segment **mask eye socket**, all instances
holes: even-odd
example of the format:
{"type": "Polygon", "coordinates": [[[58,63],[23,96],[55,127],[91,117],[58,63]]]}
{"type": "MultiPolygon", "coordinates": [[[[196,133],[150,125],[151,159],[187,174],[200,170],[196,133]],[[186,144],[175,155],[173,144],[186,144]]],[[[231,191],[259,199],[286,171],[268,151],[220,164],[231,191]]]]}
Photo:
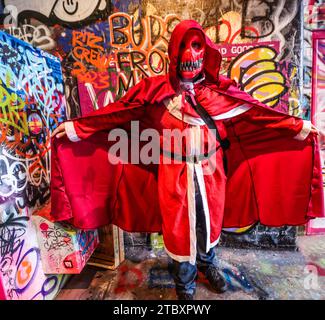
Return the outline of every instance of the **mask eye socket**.
{"type": "Polygon", "coordinates": [[[197,41],[193,41],[192,44],[192,48],[196,50],[200,50],[202,48],[202,44],[201,43],[197,41]]]}

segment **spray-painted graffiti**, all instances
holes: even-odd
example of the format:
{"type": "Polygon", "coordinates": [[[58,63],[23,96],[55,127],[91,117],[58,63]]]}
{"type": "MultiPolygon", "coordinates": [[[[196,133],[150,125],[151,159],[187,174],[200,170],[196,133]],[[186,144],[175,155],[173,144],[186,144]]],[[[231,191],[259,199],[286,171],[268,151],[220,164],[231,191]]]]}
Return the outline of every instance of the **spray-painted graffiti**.
{"type": "Polygon", "coordinates": [[[8,27],[3,30],[19,39],[29,43],[41,49],[46,50],[51,50],[55,48],[56,43],[52,37],[51,30],[45,25],[34,26],[29,24],[25,24],[19,27],[11,26],[8,27]]]}
{"type": "MultiPolygon", "coordinates": [[[[0,268],[1,280],[4,291],[4,295],[1,299],[32,299],[34,298],[43,299],[47,298],[51,299],[59,287],[57,286],[50,290],[45,291],[43,288],[47,284],[48,280],[41,271],[39,250],[36,243],[31,237],[33,234],[30,229],[29,222],[29,217],[24,215],[24,212],[20,212],[21,216],[17,216],[13,213],[9,214],[4,222],[0,224],[0,268]],[[29,295],[38,288],[38,284],[43,294],[36,293],[34,297],[29,295]]],[[[62,285],[67,278],[63,276],[52,276],[52,281],[54,278],[56,282],[62,285]]]]}
{"type": "Polygon", "coordinates": [[[241,36],[255,39],[259,39],[263,38],[265,41],[273,39],[274,40],[279,40],[281,44],[281,51],[285,47],[288,40],[286,37],[284,29],[296,18],[299,11],[299,4],[297,1],[273,0],[247,0],[243,1],[242,14],[242,25],[241,36]],[[257,35],[251,32],[249,34],[244,28],[248,25],[259,30],[259,34],[257,35]]]}
{"type": "MultiPolygon", "coordinates": [[[[26,152],[29,147],[37,148],[46,146],[48,130],[52,130],[62,118],[64,101],[62,80],[62,76],[58,71],[58,59],[55,63],[48,59],[46,55],[35,55],[32,48],[25,48],[22,42],[15,42],[14,38],[8,37],[5,33],[1,33],[0,38],[1,46],[0,51],[1,55],[0,64],[0,87],[2,99],[1,102],[1,117],[2,129],[10,132],[10,136],[14,136],[16,144],[15,147],[19,147],[26,152]]],[[[13,142],[12,138],[6,137],[10,141],[9,148],[13,142]]],[[[5,134],[2,139],[6,138],[5,134]]]]}
{"type": "MultiPolygon", "coordinates": [[[[20,257],[25,243],[24,237],[26,233],[27,220],[28,222],[29,218],[27,217],[14,217],[14,213],[11,213],[6,219],[0,226],[0,243],[1,253],[0,268],[2,284],[3,287],[7,287],[5,295],[9,298],[12,299],[17,295],[16,290],[16,279],[18,276],[18,281],[21,282],[21,269],[19,274],[17,273],[18,269],[14,270],[15,262],[14,255],[18,255],[17,262],[20,257]]],[[[28,269],[29,273],[31,272],[31,268],[28,269]]]]}
{"type": "Polygon", "coordinates": [[[72,31],[72,47],[73,45],[72,55],[76,61],[73,64],[72,75],[84,82],[92,81],[99,78],[99,83],[103,82],[102,86],[106,84],[106,88],[108,84],[108,77],[102,77],[100,73],[88,71],[88,66],[99,72],[104,71],[108,68],[108,59],[105,55],[105,52],[102,44],[104,39],[102,37],[98,36],[90,32],[86,32],[72,31]],[[93,79],[93,75],[95,75],[95,79],[93,79]]]}
{"type": "Polygon", "coordinates": [[[39,249],[35,247],[30,248],[17,263],[17,268],[15,282],[15,290],[18,294],[24,292],[31,284],[37,272],[37,267],[38,269],[40,259],[39,254],[39,249]]]}
{"type": "Polygon", "coordinates": [[[80,273],[98,244],[99,242],[97,230],[79,230],[65,223],[54,223],[49,220],[50,212],[48,204],[34,214],[32,218],[35,225],[42,262],[43,270],[46,274],[67,274],[80,273]]]}
{"type": "Polygon", "coordinates": [[[20,248],[23,243],[22,238],[26,231],[26,225],[29,218],[27,217],[15,217],[12,212],[7,218],[5,222],[0,224],[0,228],[1,234],[0,232],[1,245],[0,249],[1,257],[4,257],[8,255],[11,256],[20,248]]]}
{"type": "Polygon", "coordinates": [[[97,231],[92,231],[86,232],[88,231],[81,230],[81,231],[77,233],[77,241],[82,258],[83,256],[84,261],[86,261],[98,243],[98,238],[97,231]]]}
{"type": "Polygon", "coordinates": [[[106,39],[106,46],[104,37],[91,32],[87,32],[83,33],[74,31],[72,35],[72,42],[73,46],[71,54],[76,61],[73,66],[72,72],[78,79],[78,90],[86,94],[80,94],[80,100],[82,109],[87,105],[93,105],[94,109],[104,106],[113,101],[121,96],[144,77],[153,76],[166,73],[168,66],[167,54],[168,40],[174,24],[180,20],[176,15],[169,15],[164,18],[152,15],[139,20],[135,21],[134,16],[119,12],[109,16],[108,24],[103,25],[109,35],[109,39],[106,39]],[[111,50],[104,49],[108,45],[111,50]]]}
{"type": "MultiPolygon", "coordinates": [[[[169,269],[164,265],[157,263],[150,267],[148,271],[148,275],[143,271],[144,267],[131,266],[124,264],[118,268],[117,283],[114,289],[114,293],[117,295],[133,290],[140,287],[144,287],[150,289],[168,289],[175,288],[175,284],[169,269]]],[[[240,269],[230,266],[219,269],[221,273],[227,282],[229,287],[229,290],[234,291],[242,290],[250,294],[255,294],[260,299],[265,299],[268,297],[268,293],[250,276],[248,271],[244,269],[240,269]]],[[[196,280],[196,284],[204,284],[205,286],[209,286],[209,282],[203,274],[200,271],[196,280]]]]}
{"type": "Polygon", "coordinates": [[[46,222],[44,222],[40,224],[40,229],[44,239],[45,239],[44,244],[44,248],[49,251],[52,250],[58,250],[61,248],[70,248],[72,247],[72,243],[71,239],[67,233],[58,226],[56,225],[49,226],[46,222]]]}
{"type": "MultiPolygon", "coordinates": [[[[241,2],[236,1],[206,0],[200,7],[194,2],[186,3],[185,10],[182,4],[176,5],[170,0],[163,5],[156,0],[141,4],[136,1],[128,1],[124,3],[103,1],[49,1],[47,6],[41,6],[34,0],[27,6],[19,1],[6,0],[3,5],[16,7],[16,11],[12,9],[12,15],[18,17],[18,26],[22,31],[17,33],[22,39],[27,30],[34,35],[23,38],[36,44],[39,37],[43,37],[42,44],[52,46],[56,42],[56,47],[51,51],[61,57],[64,71],[68,104],[68,115],[77,116],[85,109],[88,113],[90,102],[93,109],[98,109],[117,99],[143,78],[166,73],[168,69],[168,58],[166,52],[170,35],[174,27],[181,19],[190,18],[198,20],[213,41],[223,44],[255,44],[255,48],[261,42],[279,41],[280,47],[272,53],[272,47],[266,50],[270,54],[265,62],[261,61],[266,54],[257,53],[258,49],[240,51],[241,57],[238,67],[252,58],[251,63],[257,63],[256,67],[247,68],[246,73],[248,83],[242,85],[257,98],[267,102],[271,106],[296,115],[301,115],[299,74],[300,56],[300,6],[297,0],[288,2],[283,0],[269,1],[246,0],[241,2]],[[80,28],[72,30],[64,27],[66,23],[74,25],[78,21],[80,28]],[[258,66],[262,66],[264,74],[254,77],[258,66]],[[274,94],[265,99],[264,94],[271,88],[274,94]],[[28,26],[38,27],[40,31],[32,32],[28,26]],[[52,38],[53,42],[46,42],[45,38],[52,38]]],[[[234,67],[230,70],[231,57],[225,57],[222,69],[223,74],[233,73],[234,67]]]]}
{"type": "Polygon", "coordinates": [[[109,2],[105,0],[49,0],[41,2],[34,0],[28,2],[16,0],[17,1],[4,0],[3,5],[5,9],[6,17],[6,22],[13,22],[17,23],[21,20],[28,17],[34,17],[49,24],[59,23],[71,26],[78,25],[82,22],[97,19],[107,15],[107,10],[109,7],[109,2]]]}
{"type": "Polygon", "coordinates": [[[273,48],[266,46],[259,46],[247,50],[241,54],[238,55],[232,62],[228,70],[228,76],[240,84],[241,89],[247,92],[256,99],[271,106],[278,104],[279,100],[287,91],[286,80],[282,73],[277,70],[277,65],[275,61],[277,53],[273,48]]]}
{"type": "MultiPolygon", "coordinates": [[[[325,126],[325,95],[324,91],[325,87],[325,31],[317,33],[318,37],[314,39],[315,49],[314,47],[315,53],[314,58],[315,58],[313,71],[314,73],[314,85],[313,89],[314,93],[314,101],[313,105],[314,119],[318,127],[324,132],[325,126]]],[[[323,150],[322,157],[322,161],[325,165],[325,154],[323,150]]]]}
{"type": "Polygon", "coordinates": [[[222,42],[220,49],[223,56],[222,72],[237,81],[243,90],[247,91],[257,99],[279,110],[299,116],[302,112],[300,106],[301,83],[299,81],[299,75],[300,58],[299,45],[292,46],[299,38],[299,16],[300,8],[298,2],[292,1],[290,5],[282,1],[260,1],[261,6],[255,6],[257,1],[244,1],[241,10],[241,20],[238,12],[230,11],[220,17],[219,38],[222,42]],[[289,24],[296,30],[293,40],[292,34],[288,34],[287,28],[289,24]]]}
{"type": "Polygon", "coordinates": [[[43,300],[47,299],[48,300],[53,299],[53,298],[56,294],[56,293],[60,291],[64,285],[67,279],[67,275],[62,275],[58,276],[54,275],[53,275],[46,277],[46,278],[41,287],[40,291],[35,294],[31,299],[32,300],[37,300],[39,299],[43,300]]]}
{"type": "MultiPolygon", "coordinates": [[[[63,81],[61,73],[59,60],[47,53],[37,50],[23,42],[0,31],[0,93],[1,97],[0,106],[1,145],[0,158],[0,177],[1,185],[0,189],[1,205],[0,222],[0,284],[3,288],[5,299],[32,299],[41,288],[47,280],[42,270],[39,250],[34,229],[30,222],[30,217],[34,209],[45,203],[49,198],[50,169],[49,158],[50,144],[49,135],[51,130],[65,118],[65,107],[63,91],[63,81]]],[[[56,292],[43,290],[44,294],[36,296],[38,299],[45,298],[51,298],[56,292]]],[[[59,282],[62,276],[54,278],[59,282]]]]}
{"type": "Polygon", "coordinates": [[[304,15],[305,27],[309,30],[315,30],[324,29],[325,27],[325,4],[323,0],[306,0],[305,3],[305,10],[304,15]]]}
{"type": "Polygon", "coordinates": [[[119,268],[119,272],[118,283],[115,289],[115,293],[120,293],[125,291],[134,289],[134,288],[138,287],[142,284],[144,280],[144,276],[143,272],[139,269],[135,267],[130,268],[129,266],[125,265],[124,265],[119,268]]]}
{"type": "Polygon", "coordinates": [[[73,70],[73,74],[77,74],[79,82],[83,83],[92,100],[94,105],[97,106],[93,96],[98,96],[103,91],[112,90],[111,97],[106,95],[104,99],[106,102],[119,97],[144,77],[153,76],[166,73],[168,66],[167,52],[168,42],[173,24],[180,19],[175,15],[168,15],[163,19],[154,15],[135,21],[133,16],[120,12],[111,15],[108,20],[110,39],[109,45],[111,49],[109,54],[104,55],[103,39],[90,33],[84,34],[78,33],[73,35],[73,43],[79,44],[73,48],[73,56],[80,60],[74,65],[80,67],[73,70]],[[79,63],[82,59],[87,62],[88,69],[92,70],[95,65],[97,72],[86,72],[86,65],[79,63]],[[87,42],[87,47],[81,47],[82,42],[87,42]]]}
{"type": "Polygon", "coordinates": [[[251,293],[255,293],[261,301],[262,300],[266,300],[269,295],[266,291],[259,286],[249,275],[249,273],[245,270],[235,270],[232,268],[223,268],[222,273],[229,286],[229,289],[235,291],[239,289],[243,290],[246,292],[251,293]]]}
{"type": "MultiPolygon", "coordinates": [[[[312,102],[312,118],[314,122],[319,129],[324,132],[325,128],[325,30],[320,31],[313,33],[313,48],[314,52],[313,59],[313,67],[312,69],[313,73],[312,102]]],[[[308,233],[325,233],[325,218],[320,218],[313,221],[309,222],[308,227],[308,233]]],[[[323,177],[325,176],[325,142],[323,138],[320,142],[321,149],[320,153],[323,177]]],[[[325,183],[324,186],[325,189],[325,183]]]]}
{"type": "Polygon", "coordinates": [[[262,1],[252,0],[234,1],[215,0],[193,1],[153,0],[149,1],[63,0],[29,1],[3,0],[0,12],[5,30],[14,35],[59,57],[64,75],[64,86],[54,87],[62,81],[51,80],[52,65],[48,65],[44,62],[37,64],[33,74],[38,73],[40,77],[28,77],[29,67],[18,67],[21,62],[28,65],[33,61],[31,56],[16,50],[15,56],[6,48],[3,54],[3,61],[13,69],[16,64],[19,72],[13,75],[6,68],[0,69],[1,90],[5,99],[1,100],[0,113],[1,142],[6,146],[1,153],[5,159],[1,167],[4,183],[0,187],[0,197],[14,197],[24,204],[35,203],[35,197],[40,197],[42,202],[46,199],[49,178],[48,173],[49,163],[47,157],[42,158],[48,151],[46,130],[52,130],[61,119],[59,105],[63,104],[61,92],[65,91],[67,116],[72,118],[102,107],[116,100],[144,77],[159,75],[168,72],[168,58],[166,54],[169,39],[174,26],[182,19],[194,19],[201,23],[208,36],[222,47],[229,46],[235,53],[223,57],[221,73],[236,78],[242,88],[273,107],[307,119],[310,115],[310,107],[306,93],[306,103],[301,104],[301,38],[300,1],[268,0],[262,1]],[[271,90],[273,95],[266,98],[263,94],[271,90]],[[20,196],[23,189],[31,196],[20,196]],[[34,183],[30,183],[31,179],[39,182],[36,189],[34,183]],[[15,84],[19,86],[19,92],[12,89],[15,84]],[[27,104],[27,113],[23,112],[27,104]],[[277,48],[271,44],[278,43],[277,48]]]}

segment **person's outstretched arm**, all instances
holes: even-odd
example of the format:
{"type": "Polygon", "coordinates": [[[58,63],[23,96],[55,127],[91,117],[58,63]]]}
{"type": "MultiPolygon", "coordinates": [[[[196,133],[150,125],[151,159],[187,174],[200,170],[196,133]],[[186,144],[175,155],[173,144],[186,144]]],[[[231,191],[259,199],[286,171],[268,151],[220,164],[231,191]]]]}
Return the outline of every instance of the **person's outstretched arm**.
{"type": "Polygon", "coordinates": [[[267,108],[255,107],[249,104],[244,104],[236,108],[229,113],[229,116],[225,116],[226,121],[231,118],[236,122],[236,118],[247,122],[257,126],[261,128],[267,128],[274,129],[279,131],[286,132],[294,138],[298,140],[304,140],[311,133],[319,135],[320,132],[310,121],[301,119],[290,115],[267,108]],[[239,114],[234,113],[238,108],[239,114]]]}
{"type": "Polygon", "coordinates": [[[86,116],[68,120],[60,124],[52,133],[52,137],[60,138],[67,135],[70,140],[75,142],[86,138],[98,131],[109,130],[136,119],[140,119],[145,114],[147,99],[147,94],[149,91],[150,79],[146,78],[130,89],[121,99],[106,106],[90,113],[86,116]]]}
{"type": "Polygon", "coordinates": [[[310,133],[319,134],[318,130],[310,121],[301,119],[300,118],[281,113],[271,109],[265,108],[252,108],[243,114],[243,118],[250,123],[255,124],[262,127],[274,129],[288,132],[294,138],[298,140],[304,140],[310,133]]]}

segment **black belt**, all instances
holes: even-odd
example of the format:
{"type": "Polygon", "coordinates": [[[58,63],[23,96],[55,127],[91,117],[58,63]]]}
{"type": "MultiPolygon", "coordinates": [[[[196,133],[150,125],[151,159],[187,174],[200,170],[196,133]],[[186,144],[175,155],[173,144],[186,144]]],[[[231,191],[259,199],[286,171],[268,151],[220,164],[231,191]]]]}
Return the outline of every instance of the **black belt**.
{"type": "Polygon", "coordinates": [[[162,150],[163,155],[168,157],[171,159],[172,159],[184,162],[198,163],[203,160],[210,158],[221,146],[218,146],[218,147],[206,153],[198,155],[192,155],[186,156],[172,153],[168,151],[164,150],[162,150]]]}

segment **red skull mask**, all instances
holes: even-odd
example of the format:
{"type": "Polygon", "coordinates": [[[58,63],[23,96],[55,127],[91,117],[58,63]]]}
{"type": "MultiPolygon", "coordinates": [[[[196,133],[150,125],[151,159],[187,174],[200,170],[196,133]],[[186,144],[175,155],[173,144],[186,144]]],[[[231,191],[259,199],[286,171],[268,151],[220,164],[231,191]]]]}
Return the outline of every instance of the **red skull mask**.
{"type": "Polygon", "coordinates": [[[178,65],[178,72],[180,76],[183,81],[192,81],[202,72],[203,68],[203,59],[205,52],[205,40],[204,36],[201,31],[194,29],[187,31],[182,40],[180,47],[178,65]]]}

